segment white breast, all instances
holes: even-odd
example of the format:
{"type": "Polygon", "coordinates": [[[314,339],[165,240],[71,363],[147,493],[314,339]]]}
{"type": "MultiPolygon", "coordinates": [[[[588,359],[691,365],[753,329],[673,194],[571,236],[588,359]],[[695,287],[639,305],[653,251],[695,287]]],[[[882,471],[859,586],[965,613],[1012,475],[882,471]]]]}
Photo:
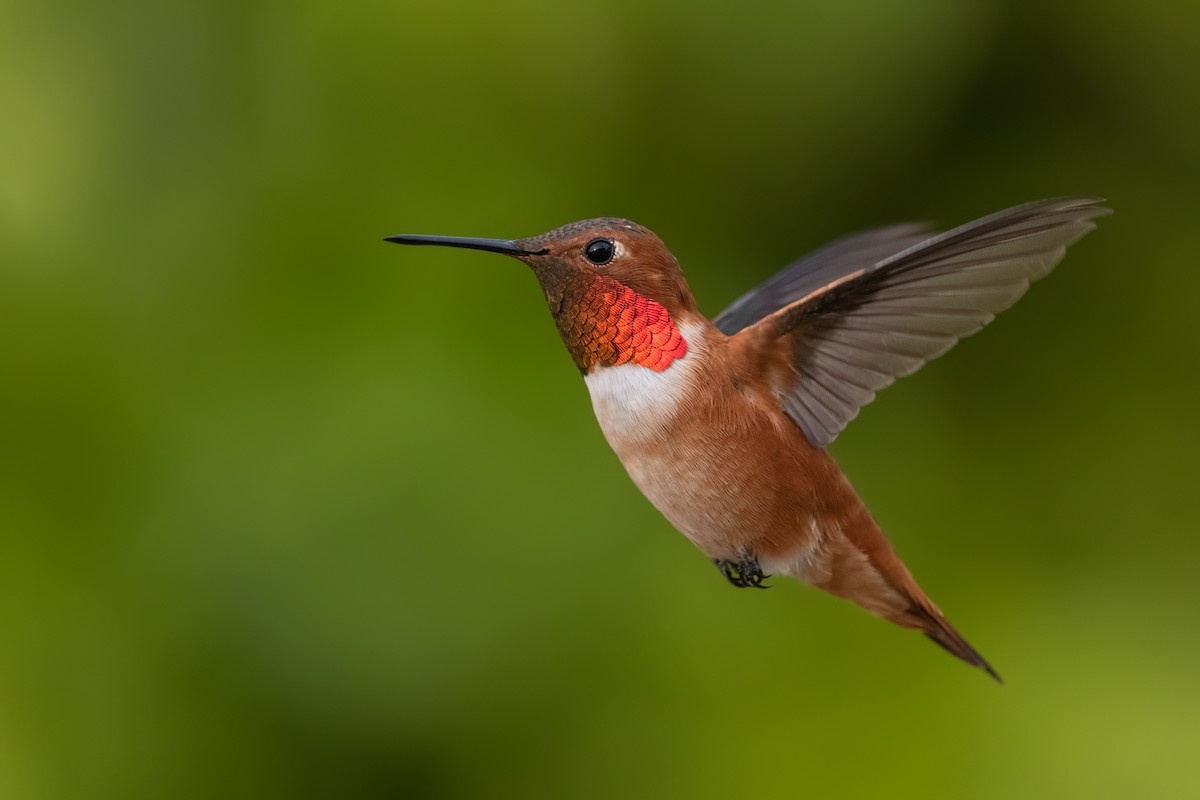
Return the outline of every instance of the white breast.
{"type": "Polygon", "coordinates": [[[626,447],[659,436],[675,417],[681,402],[696,381],[705,341],[705,328],[695,323],[680,324],[680,331],[688,346],[688,353],[661,372],[630,363],[598,368],[584,377],[592,399],[595,414],[608,441],[620,455],[626,447]]]}

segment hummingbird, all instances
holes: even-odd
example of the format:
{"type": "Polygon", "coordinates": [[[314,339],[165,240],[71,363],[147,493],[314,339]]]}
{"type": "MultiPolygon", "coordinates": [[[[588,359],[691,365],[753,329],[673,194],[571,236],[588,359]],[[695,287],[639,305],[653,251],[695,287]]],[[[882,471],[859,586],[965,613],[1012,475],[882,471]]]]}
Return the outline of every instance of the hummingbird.
{"type": "Polygon", "coordinates": [[[951,624],[915,580],[827,448],[877,392],[950,349],[960,339],[981,329],[1055,267],[1069,246],[1095,227],[1094,219],[1111,212],[1098,197],[1041,200],[1013,207],[936,235],[924,224],[904,224],[868,230],[842,238],[784,268],[710,320],[701,313],[675,256],[652,231],[624,218],[597,218],[574,222],[535,237],[514,240],[420,235],[391,235],[389,243],[465,248],[509,255],[528,266],[537,278],[563,342],[584,379],[602,432],[638,489],[737,588],[765,588],[768,576],[788,576],[855,603],[870,613],[922,633],[956,657],[1000,680],[999,675],[951,624]]]}

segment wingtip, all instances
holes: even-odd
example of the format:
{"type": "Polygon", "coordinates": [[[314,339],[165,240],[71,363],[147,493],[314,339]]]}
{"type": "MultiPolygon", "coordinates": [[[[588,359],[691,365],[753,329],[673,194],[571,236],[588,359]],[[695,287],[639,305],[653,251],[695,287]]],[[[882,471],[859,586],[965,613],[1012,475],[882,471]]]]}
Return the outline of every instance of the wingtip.
{"type": "MultiPolygon", "coordinates": [[[[1050,208],[1057,211],[1064,211],[1079,210],[1085,212],[1088,219],[1101,216],[1106,216],[1114,213],[1113,209],[1105,204],[1108,202],[1107,198],[1099,196],[1080,195],[1046,199],[1027,204],[1028,208],[1050,208]]],[[[1016,210],[1022,207],[1017,205],[1016,210]]]]}

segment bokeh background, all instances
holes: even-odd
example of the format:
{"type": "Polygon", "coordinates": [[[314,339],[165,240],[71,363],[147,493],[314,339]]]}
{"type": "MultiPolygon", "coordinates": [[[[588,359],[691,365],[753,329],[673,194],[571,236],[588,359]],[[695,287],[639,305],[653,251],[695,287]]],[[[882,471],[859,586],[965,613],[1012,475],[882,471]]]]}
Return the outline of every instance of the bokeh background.
{"type": "Polygon", "coordinates": [[[1200,7],[1174,2],[698,2],[507,3],[19,2],[6,4],[0,46],[0,798],[323,797],[1195,797],[1200,790],[1198,443],[1197,220],[1200,216],[1200,7]],[[736,592],[637,492],[604,442],[532,277],[517,263],[481,253],[391,248],[380,237],[406,231],[520,238],[584,216],[624,215],[652,227],[673,247],[709,315],[794,257],[853,229],[918,218],[952,225],[1028,199],[1072,193],[1103,194],[1117,211],[990,329],[884,393],[835,443],[834,451],[926,589],[1009,682],[1002,688],[924,641],[810,589],[780,582],[771,592],[736,592]]]}

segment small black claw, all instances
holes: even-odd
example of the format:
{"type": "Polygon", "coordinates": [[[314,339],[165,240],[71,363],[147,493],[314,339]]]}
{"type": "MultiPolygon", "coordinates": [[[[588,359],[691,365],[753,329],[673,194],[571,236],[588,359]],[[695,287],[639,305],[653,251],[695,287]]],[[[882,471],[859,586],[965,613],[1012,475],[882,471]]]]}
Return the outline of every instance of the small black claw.
{"type": "Polygon", "coordinates": [[[740,588],[771,588],[762,582],[769,577],[763,573],[756,559],[748,554],[742,554],[737,562],[721,559],[713,559],[714,563],[729,582],[734,586],[740,588]]]}
{"type": "Polygon", "coordinates": [[[733,585],[740,588],[744,585],[734,566],[733,562],[721,559],[713,559],[713,563],[717,566],[722,575],[733,585]]]}
{"type": "Polygon", "coordinates": [[[760,588],[770,588],[762,583],[768,576],[764,574],[756,558],[748,553],[743,553],[739,559],[738,566],[738,571],[743,581],[743,585],[747,587],[760,588]]]}

